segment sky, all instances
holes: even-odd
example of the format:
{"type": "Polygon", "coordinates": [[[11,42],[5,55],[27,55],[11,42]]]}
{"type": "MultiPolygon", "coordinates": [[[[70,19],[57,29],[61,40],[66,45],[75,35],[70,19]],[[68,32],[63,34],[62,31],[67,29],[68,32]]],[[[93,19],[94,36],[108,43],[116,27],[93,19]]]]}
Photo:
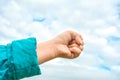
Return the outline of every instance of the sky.
{"type": "Polygon", "coordinates": [[[43,42],[48,40],[54,37],[64,31],[69,30],[73,30],[81,34],[83,37],[85,43],[84,48],[84,50],[81,55],[77,58],[72,60],[59,58],[52,60],[41,65],[40,66],[42,73],[43,74],[38,76],[22,79],[23,80],[76,80],[120,80],[120,47],[120,1],[118,0],[0,0],[0,44],[5,44],[9,43],[14,40],[26,38],[31,37],[36,37],[38,43],[39,42],[43,42]]]}

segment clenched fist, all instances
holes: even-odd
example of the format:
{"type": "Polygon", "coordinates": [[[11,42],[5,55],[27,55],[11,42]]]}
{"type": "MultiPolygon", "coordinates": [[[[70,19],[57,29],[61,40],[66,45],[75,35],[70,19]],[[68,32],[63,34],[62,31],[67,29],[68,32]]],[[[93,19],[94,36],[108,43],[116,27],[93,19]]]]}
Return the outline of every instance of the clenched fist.
{"type": "Polygon", "coordinates": [[[37,46],[37,52],[39,64],[43,63],[54,58],[55,58],[59,57],[72,59],[78,57],[81,53],[82,52],[84,43],[83,40],[82,36],[80,34],[73,31],[66,31],[62,33],[50,40],[42,43],[39,43],[37,46]]]}

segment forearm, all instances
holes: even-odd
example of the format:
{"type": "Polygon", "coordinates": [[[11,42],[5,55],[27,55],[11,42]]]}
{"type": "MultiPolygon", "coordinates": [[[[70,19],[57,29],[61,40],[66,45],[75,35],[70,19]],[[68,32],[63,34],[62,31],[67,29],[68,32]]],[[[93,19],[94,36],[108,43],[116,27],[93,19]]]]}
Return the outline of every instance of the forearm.
{"type": "Polygon", "coordinates": [[[38,59],[39,64],[41,64],[50,60],[56,58],[55,52],[56,54],[57,52],[57,50],[55,48],[54,46],[53,48],[54,44],[53,45],[51,40],[48,41],[40,43],[37,44],[37,51],[36,49],[37,53],[38,59]],[[52,46],[51,47],[51,45],[52,45],[52,46]]]}

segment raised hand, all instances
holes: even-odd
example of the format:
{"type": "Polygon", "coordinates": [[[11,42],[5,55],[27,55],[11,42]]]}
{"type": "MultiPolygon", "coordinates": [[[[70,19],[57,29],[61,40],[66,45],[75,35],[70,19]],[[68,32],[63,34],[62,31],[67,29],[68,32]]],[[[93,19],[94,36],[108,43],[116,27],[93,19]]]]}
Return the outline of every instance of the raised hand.
{"type": "Polygon", "coordinates": [[[50,40],[42,43],[39,43],[37,46],[37,52],[39,64],[43,63],[54,58],[55,58],[59,57],[72,59],[78,57],[81,53],[83,49],[83,45],[84,45],[83,39],[81,35],[73,31],[66,31],[64,32],[50,40]]]}

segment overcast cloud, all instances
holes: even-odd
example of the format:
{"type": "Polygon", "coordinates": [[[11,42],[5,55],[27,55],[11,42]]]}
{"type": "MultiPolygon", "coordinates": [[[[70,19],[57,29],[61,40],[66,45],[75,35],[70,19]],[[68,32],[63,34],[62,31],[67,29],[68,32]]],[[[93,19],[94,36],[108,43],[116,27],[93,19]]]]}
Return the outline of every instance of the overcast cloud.
{"type": "Polygon", "coordinates": [[[1,44],[5,44],[11,42],[12,40],[25,38],[29,37],[33,37],[33,36],[37,38],[38,42],[41,42],[50,39],[56,35],[68,29],[71,29],[76,31],[82,34],[85,42],[85,47],[83,52],[79,58],[73,60],[63,59],[56,59],[48,62],[42,65],[40,65],[40,67],[42,71],[42,75],[34,77],[23,79],[24,80],[78,80],[120,80],[120,47],[120,1],[116,0],[0,0],[0,42],[1,44]]]}

